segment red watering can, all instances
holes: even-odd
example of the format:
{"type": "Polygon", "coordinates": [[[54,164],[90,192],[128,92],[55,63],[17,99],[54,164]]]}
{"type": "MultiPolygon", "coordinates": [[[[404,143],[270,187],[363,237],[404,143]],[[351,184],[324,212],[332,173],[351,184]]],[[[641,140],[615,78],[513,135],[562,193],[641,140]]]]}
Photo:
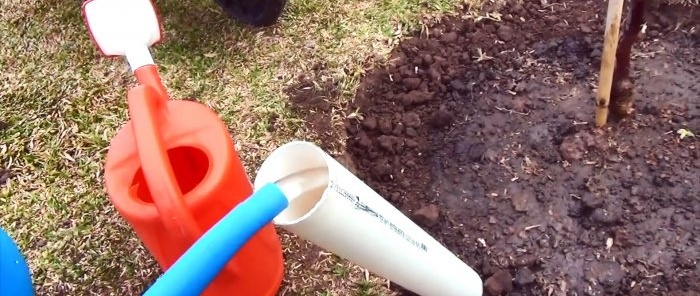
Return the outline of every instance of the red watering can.
{"type": "MultiPolygon", "coordinates": [[[[214,111],[199,103],[181,100],[170,100],[159,76],[148,47],[160,41],[162,33],[155,9],[149,0],[88,0],[83,5],[84,17],[92,38],[105,56],[126,56],[139,84],[128,92],[129,120],[112,140],[105,164],[105,180],[108,194],[111,201],[122,217],[126,219],[163,269],[167,270],[201,235],[238,204],[252,194],[252,186],[238,157],[226,127],[214,111]]],[[[202,295],[276,295],[283,275],[282,249],[274,225],[268,224],[247,242],[202,295]]]]}

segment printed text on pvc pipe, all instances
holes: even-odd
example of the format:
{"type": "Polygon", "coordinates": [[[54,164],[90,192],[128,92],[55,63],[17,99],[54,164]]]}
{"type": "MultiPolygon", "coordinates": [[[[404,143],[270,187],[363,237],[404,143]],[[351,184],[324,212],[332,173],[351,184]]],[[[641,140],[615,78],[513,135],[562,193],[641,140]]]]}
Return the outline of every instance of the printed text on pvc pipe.
{"type": "Polygon", "coordinates": [[[427,252],[427,247],[425,244],[418,241],[412,238],[401,229],[390,221],[385,218],[380,214],[371,209],[371,208],[362,202],[361,202],[359,197],[352,194],[344,189],[340,187],[333,181],[331,181],[331,188],[333,189],[348,200],[354,204],[356,209],[361,210],[378,219],[384,224],[388,226],[392,230],[413,245],[422,250],[427,252]]]}

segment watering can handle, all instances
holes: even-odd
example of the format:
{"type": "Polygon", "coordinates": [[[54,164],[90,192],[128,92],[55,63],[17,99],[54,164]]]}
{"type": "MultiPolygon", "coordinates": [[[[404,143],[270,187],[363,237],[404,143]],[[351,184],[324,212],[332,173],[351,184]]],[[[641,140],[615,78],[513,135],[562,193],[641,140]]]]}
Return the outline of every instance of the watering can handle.
{"type": "Polygon", "coordinates": [[[145,178],[149,188],[155,205],[167,230],[173,235],[180,237],[186,241],[188,245],[194,243],[201,232],[199,227],[194,218],[188,210],[183,200],[183,195],[180,189],[174,173],[162,138],[158,129],[158,123],[163,120],[164,109],[166,105],[161,92],[150,85],[138,85],[128,91],[128,105],[139,158],[145,178]]]}

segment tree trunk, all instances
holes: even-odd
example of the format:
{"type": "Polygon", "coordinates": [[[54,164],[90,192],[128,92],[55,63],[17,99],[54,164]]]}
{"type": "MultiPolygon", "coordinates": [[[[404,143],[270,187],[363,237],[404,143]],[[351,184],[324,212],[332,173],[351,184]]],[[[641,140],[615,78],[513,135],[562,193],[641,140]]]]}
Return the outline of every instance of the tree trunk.
{"type": "Polygon", "coordinates": [[[629,21],[627,26],[622,36],[616,52],[616,64],[613,79],[610,101],[610,105],[614,114],[620,117],[628,116],[634,112],[632,98],[634,90],[634,85],[630,76],[631,68],[631,59],[632,47],[637,41],[643,25],[646,7],[646,0],[630,0],[629,21]]]}

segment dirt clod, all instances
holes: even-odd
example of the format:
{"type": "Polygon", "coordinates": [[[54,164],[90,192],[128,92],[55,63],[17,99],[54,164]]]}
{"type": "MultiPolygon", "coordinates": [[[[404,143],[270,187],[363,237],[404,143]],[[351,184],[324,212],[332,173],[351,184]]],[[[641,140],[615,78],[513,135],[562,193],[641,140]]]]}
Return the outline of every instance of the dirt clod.
{"type": "Polygon", "coordinates": [[[528,190],[522,190],[518,188],[516,189],[514,188],[510,194],[510,198],[514,209],[519,212],[526,212],[535,208],[536,206],[536,202],[535,196],[533,192],[528,190]]]}
{"type": "Polygon", "coordinates": [[[422,82],[420,78],[414,77],[410,77],[408,78],[404,78],[402,82],[405,87],[410,90],[414,90],[418,89],[421,83],[422,82]]]}
{"type": "Polygon", "coordinates": [[[377,119],[374,117],[367,117],[362,123],[362,124],[365,128],[369,130],[373,130],[377,128],[377,123],[378,125],[377,119]]]}
{"type": "Polygon", "coordinates": [[[393,125],[391,119],[385,118],[381,118],[378,123],[380,132],[383,134],[389,134],[391,133],[393,129],[393,125]]]}
{"type": "Polygon", "coordinates": [[[493,275],[487,279],[484,283],[484,287],[486,295],[497,296],[503,295],[513,290],[513,281],[511,274],[506,270],[499,270],[493,275]]]}
{"type": "Polygon", "coordinates": [[[420,117],[417,113],[411,112],[407,113],[403,116],[403,124],[407,127],[417,128],[421,126],[421,121],[420,117]]]}
{"type": "Polygon", "coordinates": [[[442,34],[441,38],[441,42],[442,41],[446,43],[451,43],[456,41],[458,36],[457,35],[455,32],[450,32],[442,34]]]}
{"type": "Polygon", "coordinates": [[[560,152],[563,159],[570,161],[574,161],[579,160],[583,158],[586,152],[586,146],[584,142],[580,137],[570,136],[565,138],[562,142],[560,146],[560,152]]]}
{"type": "Polygon", "coordinates": [[[500,26],[497,32],[497,36],[503,41],[507,42],[513,39],[513,36],[514,32],[512,28],[506,25],[501,25],[503,26],[500,26]]]}
{"type": "Polygon", "coordinates": [[[408,107],[414,105],[420,105],[432,100],[433,96],[431,93],[414,90],[408,93],[404,94],[402,100],[403,105],[408,107]]]}
{"type": "Polygon", "coordinates": [[[625,273],[621,268],[620,264],[609,261],[604,262],[595,262],[591,263],[589,267],[587,276],[592,284],[597,285],[601,285],[607,288],[616,288],[620,285],[625,273]]]}
{"type": "Polygon", "coordinates": [[[441,109],[432,114],[430,118],[430,125],[436,128],[439,128],[447,126],[451,124],[454,119],[454,115],[451,112],[441,109]]]}
{"type": "Polygon", "coordinates": [[[10,177],[10,172],[7,170],[0,169],[0,186],[4,186],[7,182],[7,181],[10,177]]]}
{"type": "Polygon", "coordinates": [[[599,224],[608,225],[613,224],[619,221],[619,217],[614,211],[601,208],[596,208],[593,212],[591,216],[592,221],[593,221],[599,224]]]}
{"type": "Polygon", "coordinates": [[[440,215],[438,205],[431,204],[422,207],[414,212],[413,215],[414,220],[420,225],[428,227],[432,227],[436,225],[439,221],[440,215]]]}
{"type": "Polygon", "coordinates": [[[536,278],[534,274],[530,269],[526,267],[522,267],[517,270],[514,280],[514,283],[519,286],[525,286],[531,284],[535,282],[536,278]]]}

